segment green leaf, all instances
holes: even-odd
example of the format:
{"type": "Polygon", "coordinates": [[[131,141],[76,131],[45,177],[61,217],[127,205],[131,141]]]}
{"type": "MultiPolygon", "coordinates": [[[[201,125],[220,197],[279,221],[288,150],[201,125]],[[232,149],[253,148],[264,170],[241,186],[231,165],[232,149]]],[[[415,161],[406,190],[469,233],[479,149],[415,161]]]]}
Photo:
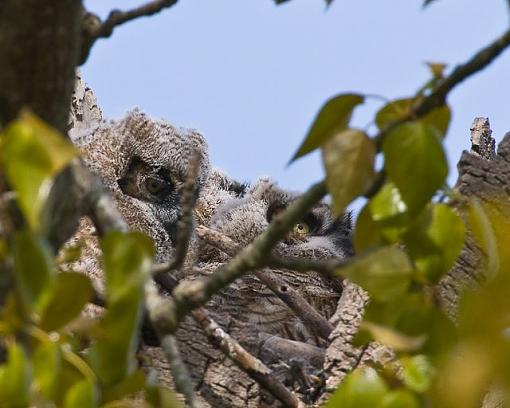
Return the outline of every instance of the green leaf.
{"type": "Polygon", "coordinates": [[[412,106],[417,102],[417,98],[403,98],[388,103],[379,110],[376,115],[375,122],[379,130],[383,130],[393,123],[395,123],[408,118],[411,113],[412,106]]]}
{"type": "Polygon", "coordinates": [[[432,383],[433,377],[435,371],[428,358],[424,355],[417,355],[410,357],[405,357],[399,360],[402,366],[401,376],[403,381],[407,388],[418,393],[423,393],[429,390],[432,383]]]}
{"type": "Polygon", "coordinates": [[[365,321],[362,322],[361,329],[369,332],[371,336],[374,340],[390,347],[396,351],[402,351],[409,352],[417,350],[425,343],[425,336],[423,335],[412,337],[399,332],[390,327],[384,326],[370,322],[365,321]]]}
{"type": "Polygon", "coordinates": [[[107,402],[117,400],[133,394],[143,389],[145,385],[145,376],[144,372],[140,370],[136,370],[135,372],[128,376],[122,381],[113,388],[108,391],[103,397],[103,402],[107,402]]]}
{"type": "Polygon", "coordinates": [[[183,406],[181,402],[177,398],[173,391],[172,391],[166,387],[157,385],[147,385],[145,391],[146,397],[146,401],[151,404],[151,407],[158,408],[182,408],[183,406]]]}
{"type": "Polygon", "coordinates": [[[40,323],[41,328],[46,331],[51,331],[59,329],[71,321],[78,316],[84,307],[92,299],[93,288],[89,278],[81,273],[63,272],[57,275],[55,287],[51,293],[51,297],[42,312],[40,323]]]}
{"type": "Polygon", "coordinates": [[[447,105],[443,105],[434,109],[426,115],[420,119],[420,121],[431,126],[435,127],[438,131],[441,137],[445,136],[448,130],[451,119],[451,110],[447,105]]]}
{"type": "Polygon", "coordinates": [[[408,251],[414,260],[418,270],[422,273],[424,279],[430,283],[437,283],[442,276],[449,271],[457,259],[464,244],[465,234],[464,222],[451,208],[444,204],[436,204],[422,215],[423,222],[417,222],[406,234],[404,238],[408,251]]]}
{"type": "MultiPolygon", "coordinates": [[[[412,108],[419,102],[421,98],[414,97],[412,98],[405,98],[392,101],[385,105],[377,112],[375,121],[378,128],[382,131],[391,125],[399,122],[410,117],[412,114],[412,108]]],[[[451,119],[451,111],[447,105],[443,105],[434,109],[418,120],[420,122],[434,126],[443,137],[446,133],[451,119]]]]}
{"type": "Polygon", "coordinates": [[[381,402],[376,408],[419,408],[420,406],[419,402],[415,396],[410,392],[406,390],[396,390],[388,393],[384,396],[381,402]]]}
{"type": "Polygon", "coordinates": [[[45,341],[38,345],[35,350],[33,358],[34,370],[34,379],[42,396],[48,400],[54,400],[57,389],[60,385],[58,381],[59,380],[62,358],[60,350],[60,346],[56,343],[51,341],[45,341]]]}
{"type": "Polygon", "coordinates": [[[78,382],[70,388],[66,395],[64,407],[67,408],[74,408],[78,407],[83,408],[96,408],[98,405],[98,397],[97,392],[93,384],[87,381],[83,380],[83,381],[78,382]]]}
{"type": "Polygon", "coordinates": [[[353,258],[346,266],[336,269],[334,275],[344,277],[358,284],[368,292],[374,300],[385,301],[393,300],[403,295],[406,291],[410,283],[410,279],[412,272],[412,266],[406,254],[400,249],[395,246],[383,247],[363,255],[353,258]]]}
{"type": "Polygon", "coordinates": [[[400,302],[400,308],[397,321],[393,326],[398,330],[410,336],[415,336],[426,335],[426,340],[421,351],[430,357],[440,357],[450,354],[457,340],[457,330],[452,320],[448,318],[442,310],[437,308],[430,299],[413,294],[406,297],[406,299],[400,302]]]}
{"type": "Polygon", "coordinates": [[[388,392],[388,388],[383,380],[373,368],[366,367],[356,369],[348,375],[326,404],[324,408],[345,408],[376,407],[388,392]]]}
{"type": "Polygon", "coordinates": [[[90,348],[89,357],[91,364],[107,391],[124,380],[129,375],[133,373],[136,366],[135,354],[141,320],[144,295],[144,285],[150,274],[153,252],[152,245],[149,239],[141,233],[135,232],[124,234],[116,232],[107,235],[101,242],[104,257],[103,261],[106,278],[107,299],[108,307],[104,317],[100,324],[101,338],[90,348]]]}
{"type": "Polygon", "coordinates": [[[401,124],[388,133],[383,143],[383,148],[385,159],[385,168],[390,179],[394,182],[411,212],[415,213],[422,209],[429,201],[437,190],[444,184],[448,171],[447,160],[436,129],[429,125],[419,122],[401,124]]]}
{"type": "Polygon", "coordinates": [[[470,229],[476,242],[486,255],[485,259],[486,259],[487,264],[484,271],[486,277],[492,278],[497,275],[500,268],[500,262],[498,249],[498,245],[495,233],[490,220],[481,203],[476,197],[471,197],[470,199],[468,211],[468,217],[470,229]]]}
{"type": "Polygon", "coordinates": [[[378,227],[377,233],[381,235],[385,242],[390,243],[394,243],[399,242],[402,234],[407,230],[410,220],[407,211],[407,206],[402,199],[398,190],[391,181],[387,181],[374,197],[366,204],[369,208],[372,219],[378,227]]]}
{"type": "Polygon", "coordinates": [[[407,207],[401,196],[399,191],[392,182],[386,182],[376,195],[371,199],[368,205],[371,213],[375,221],[382,221],[390,219],[393,219],[406,213],[407,207]]]}
{"type": "Polygon", "coordinates": [[[13,344],[8,349],[7,363],[0,367],[0,399],[2,406],[11,407],[23,407],[28,406],[30,395],[31,370],[24,351],[19,345],[13,344]]]}
{"type": "Polygon", "coordinates": [[[353,111],[356,106],[364,102],[364,97],[357,94],[343,94],[332,98],[326,102],[319,112],[315,119],[302,144],[289,162],[290,164],[298,158],[303,156],[320,147],[337,133],[346,129],[350,120],[353,111]]]}
{"type": "Polygon", "coordinates": [[[9,183],[17,193],[17,201],[28,223],[33,230],[38,230],[40,226],[40,215],[49,193],[54,176],[74,158],[78,155],[77,150],[65,138],[34,115],[25,111],[19,119],[10,124],[0,136],[0,161],[3,165],[9,183]]]}
{"type": "Polygon", "coordinates": [[[378,223],[373,218],[369,203],[363,208],[359,214],[356,222],[356,226],[354,230],[353,242],[355,253],[359,254],[363,251],[378,247],[384,243],[384,239],[381,233],[381,229],[378,223]]]}
{"type": "Polygon", "coordinates": [[[322,152],[324,164],[326,172],[326,182],[330,193],[333,199],[333,210],[336,215],[341,215],[347,205],[355,198],[367,191],[374,179],[374,164],[376,148],[372,140],[363,132],[358,130],[349,129],[340,132],[335,135],[323,145],[322,152]]]}
{"type": "Polygon", "coordinates": [[[53,284],[54,272],[52,266],[52,261],[49,248],[41,241],[37,239],[24,229],[16,234],[14,245],[15,277],[18,290],[25,306],[29,310],[40,310],[47,301],[50,295],[53,284]]]}

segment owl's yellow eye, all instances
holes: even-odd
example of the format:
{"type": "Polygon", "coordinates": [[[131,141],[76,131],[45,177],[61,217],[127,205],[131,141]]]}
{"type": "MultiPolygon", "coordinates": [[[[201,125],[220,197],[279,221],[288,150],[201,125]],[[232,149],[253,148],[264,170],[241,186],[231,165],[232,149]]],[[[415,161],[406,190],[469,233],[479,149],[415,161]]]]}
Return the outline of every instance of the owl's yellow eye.
{"type": "Polygon", "coordinates": [[[149,193],[155,195],[159,194],[165,189],[166,185],[165,181],[161,179],[153,177],[149,177],[146,179],[145,186],[146,188],[149,193]]]}
{"type": "Polygon", "coordinates": [[[293,232],[298,235],[304,236],[310,233],[310,226],[305,222],[298,222],[300,223],[295,224],[293,228],[293,232]]]}

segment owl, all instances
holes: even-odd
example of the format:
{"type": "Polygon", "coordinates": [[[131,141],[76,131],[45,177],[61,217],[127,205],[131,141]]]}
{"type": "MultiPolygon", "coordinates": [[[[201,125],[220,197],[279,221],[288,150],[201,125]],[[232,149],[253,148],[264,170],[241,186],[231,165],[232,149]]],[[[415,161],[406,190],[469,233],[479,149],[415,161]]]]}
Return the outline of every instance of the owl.
{"type": "MultiPolygon", "coordinates": [[[[173,253],[177,236],[177,223],[181,210],[181,192],[193,157],[198,156],[199,164],[197,179],[197,189],[204,185],[210,172],[207,146],[204,137],[196,130],[176,127],[164,121],[152,119],[136,108],[126,114],[123,119],[110,121],[94,121],[87,127],[76,127],[70,131],[70,136],[74,144],[80,149],[84,161],[89,169],[100,178],[103,184],[111,194],[121,214],[131,229],[143,232],[151,238],[154,243],[157,263],[169,260],[173,253]]],[[[73,270],[81,271],[89,275],[98,289],[102,288],[102,273],[98,260],[100,253],[96,232],[89,219],[82,219],[78,233],[71,239],[71,245],[80,243],[85,253],[77,262],[70,266],[73,270]]]]}
{"type": "MultiPolygon", "coordinates": [[[[215,295],[206,306],[209,313],[219,324],[253,354],[264,360],[264,356],[259,354],[260,337],[276,336],[318,347],[327,347],[326,341],[315,337],[277,296],[252,274],[248,273],[215,295]]],[[[213,170],[197,204],[197,218],[201,223],[224,234],[242,247],[246,246],[264,231],[275,216],[286,209],[299,195],[282,189],[268,179],[262,179],[250,186],[235,181],[217,170],[213,170]]],[[[211,406],[242,407],[253,407],[266,406],[269,401],[253,382],[223,355],[208,344],[199,327],[188,316],[183,323],[177,334],[184,357],[189,366],[199,392],[211,406]]],[[[343,259],[352,255],[350,217],[346,215],[336,219],[327,204],[319,203],[306,214],[294,227],[287,237],[274,248],[274,253],[281,256],[305,259],[343,259]]],[[[341,282],[330,279],[314,271],[302,272],[277,269],[269,271],[298,292],[327,319],[335,312],[341,293],[341,282]]],[[[202,243],[197,250],[197,262],[187,278],[191,280],[214,273],[216,269],[233,257],[206,243],[202,243]]]]}

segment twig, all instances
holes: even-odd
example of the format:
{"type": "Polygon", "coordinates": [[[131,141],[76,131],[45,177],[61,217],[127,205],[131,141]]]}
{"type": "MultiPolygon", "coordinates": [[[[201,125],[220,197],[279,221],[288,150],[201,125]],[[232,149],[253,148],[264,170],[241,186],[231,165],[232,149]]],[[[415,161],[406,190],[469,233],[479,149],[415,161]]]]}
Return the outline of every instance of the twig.
{"type": "Polygon", "coordinates": [[[302,218],[310,208],[326,195],[325,183],[321,182],[314,185],[304,194],[289,206],[281,216],[277,216],[265,231],[230,261],[220,267],[210,276],[190,282],[182,282],[173,290],[173,308],[178,313],[175,317],[177,321],[181,320],[189,311],[203,305],[217,292],[250,270],[256,269],[262,265],[276,242],[284,238],[291,229],[296,221],[302,218]]]}
{"type": "Polygon", "coordinates": [[[155,279],[164,274],[172,270],[178,270],[182,268],[188,251],[193,229],[193,212],[198,194],[197,189],[197,180],[200,164],[200,157],[196,153],[190,161],[189,170],[184,184],[182,189],[181,210],[181,215],[178,222],[178,228],[176,248],[174,256],[169,262],[157,265],[153,268],[153,272],[155,279]]]}
{"type": "Polygon", "coordinates": [[[82,49],[80,61],[80,65],[86,61],[92,47],[96,40],[100,38],[109,38],[115,28],[125,23],[144,16],[150,16],[158,13],[164,9],[172,6],[176,4],[178,0],[154,0],[136,8],[126,11],[112,10],[106,20],[103,23],[98,17],[91,13],[86,12],[82,18],[82,49]]]}
{"type": "Polygon", "coordinates": [[[159,295],[157,289],[150,280],[145,287],[145,297],[146,307],[149,313],[149,318],[160,340],[161,346],[170,365],[170,367],[177,391],[184,395],[187,403],[191,408],[197,407],[196,400],[192,383],[188,370],[180,355],[175,337],[171,334],[171,330],[166,324],[165,319],[161,319],[161,311],[164,311],[166,303],[164,298],[159,295]]]}
{"type": "Polygon", "coordinates": [[[181,357],[178,347],[177,341],[174,336],[170,334],[167,334],[161,337],[161,346],[170,364],[170,367],[177,391],[184,395],[188,406],[192,408],[198,407],[196,400],[194,391],[188,369],[181,357]]]}
{"type": "Polygon", "coordinates": [[[301,272],[316,271],[327,277],[338,279],[334,274],[335,270],[344,266],[350,261],[348,260],[329,259],[319,260],[303,259],[299,258],[281,257],[271,255],[266,261],[266,265],[273,268],[282,268],[301,272]]]}
{"type": "Polygon", "coordinates": [[[505,33],[490,44],[479,51],[465,63],[457,66],[450,75],[443,79],[427,98],[422,100],[413,110],[416,115],[420,117],[431,111],[431,110],[444,104],[447,94],[456,86],[466,79],[487,66],[503,52],[510,44],[510,30],[507,30],[505,33]]]}
{"type": "Polygon", "coordinates": [[[399,125],[414,119],[422,117],[434,109],[444,105],[447,96],[452,89],[469,77],[485,68],[505,50],[510,44],[510,30],[507,30],[505,33],[490,44],[479,51],[467,61],[463,64],[458,65],[449,76],[440,81],[430,94],[424,98],[415,106],[411,110],[407,117],[391,123],[373,138],[377,141],[378,149],[380,150],[384,137],[393,129],[399,125]]]}
{"type": "Polygon", "coordinates": [[[209,341],[217,347],[241,369],[249,375],[254,380],[285,405],[289,407],[304,408],[304,404],[277,379],[266,365],[247,351],[240,345],[213,320],[209,317],[207,313],[202,307],[191,312],[192,316],[202,328],[209,338],[209,341]]]}
{"type": "Polygon", "coordinates": [[[264,270],[257,270],[253,272],[258,279],[263,283],[279,298],[284,302],[313,334],[327,340],[334,328],[304,297],[276,276],[274,273],[267,269],[264,270]]]}

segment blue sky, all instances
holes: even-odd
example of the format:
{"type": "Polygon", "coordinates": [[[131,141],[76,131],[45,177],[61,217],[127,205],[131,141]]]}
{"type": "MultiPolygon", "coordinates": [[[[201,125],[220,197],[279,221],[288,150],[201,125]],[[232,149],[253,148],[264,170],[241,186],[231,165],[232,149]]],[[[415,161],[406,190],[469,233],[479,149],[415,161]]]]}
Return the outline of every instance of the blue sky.
{"type": "MultiPolygon", "coordinates": [[[[181,0],[177,5],[153,17],[140,19],[118,28],[110,39],[98,41],[82,71],[86,80],[94,90],[105,115],[111,118],[119,117],[135,105],[155,117],[163,118],[177,125],[200,129],[207,138],[212,163],[240,180],[249,181],[261,176],[270,176],[287,188],[301,191],[324,176],[319,156],[314,154],[286,168],[286,163],[302,140],[314,116],[324,101],[338,93],[354,91],[393,98],[410,95],[429,78],[424,61],[441,61],[453,65],[466,59],[505,30],[509,22],[509,14],[504,0],[439,0],[427,9],[422,9],[420,0],[336,0],[327,11],[322,0],[295,0],[278,7],[270,0],[181,0]]],[[[455,165],[463,149],[469,148],[469,128],[475,116],[489,116],[497,141],[510,129],[510,52],[506,52],[487,69],[464,83],[452,93],[449,99],[454,115],[446,143],[452,169],[451,182],[456,179],[455,165]]],[[[113,8],[130,8],[147,0],[87,0],[86,6],[103,17],[113,8]]],[[[381,102],[371,100],[355,113],[354,125],[365,128],[381,102]]]]}

